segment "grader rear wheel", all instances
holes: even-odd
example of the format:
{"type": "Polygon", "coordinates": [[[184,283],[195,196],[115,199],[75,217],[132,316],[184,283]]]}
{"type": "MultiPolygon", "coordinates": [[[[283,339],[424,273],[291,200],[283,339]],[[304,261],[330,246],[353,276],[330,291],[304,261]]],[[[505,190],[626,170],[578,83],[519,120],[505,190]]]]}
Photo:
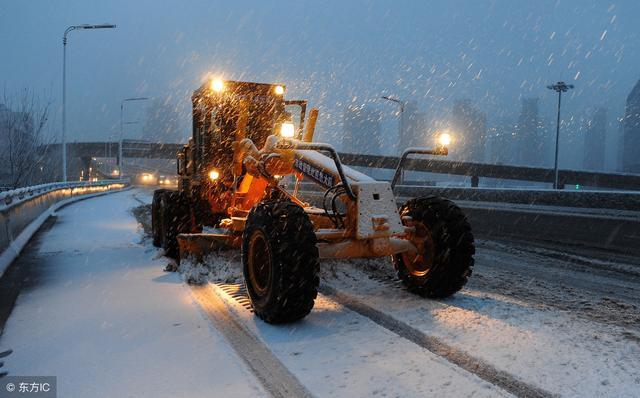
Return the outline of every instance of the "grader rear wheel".
{"type": "Polygon", "coordinates": [[[169,190],[163,189],[155,190],[153,194],[151,213],[152,229],[152,239],[153,245],[157,247],[161,247],[162,241],[162,237],[160,215],[160,199],[163,194],[169,190]]]}
{"type": "Polygon", "coordinates": [[[475,252],[474,241],[470,225],[466,217],[459,207],[449,200],[437,197],[424,197],[411,200],[404,204],[400,210],[400,215],[410,217],[409,225],[414,227],[415,231],[407,237],[416,247],[418,252],[407,252],[393,256],[393,261],[399,277],[411,291],[427,297],[438,298],[450,296],[460,290],[466,283],[472,272],[474,261],[473,256],[475,252]]]}

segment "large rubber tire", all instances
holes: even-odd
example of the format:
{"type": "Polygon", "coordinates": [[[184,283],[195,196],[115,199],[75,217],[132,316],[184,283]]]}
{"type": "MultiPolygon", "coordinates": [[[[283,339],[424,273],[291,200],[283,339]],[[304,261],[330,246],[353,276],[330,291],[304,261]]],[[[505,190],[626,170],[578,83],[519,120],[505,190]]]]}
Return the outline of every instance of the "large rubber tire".
{"type": "Polygon", "coordinates": [[[191,217],[188,203],[185,199],[182,194],[176,191],[166,191],[159,196],[159,224],[161,236],[161,246],[165,251],[165,256],[179,260],[179,247],[177,239],[178,234],[191,232],[191,217]]]}
{"type": "Polygon", "coordinates": [[[152,202],[151,216],[152,232],[152,239],[154,247],[161,247],[162,242],[162,238],[160,214],[160,197],[168,190],[164,189],[154,190],[152,202]]]}
{"type": "Polygon", "coordinates": [[[242,249],[243,270],[245,283],[255,314],[268,323],[283,323],[295,321],[306,316],[313,308],[319,285],[319,258],[314,230],[308,216],[300,206],[288,201],[270,201],[257,204],[249,213],[243,234],[242,249]]]}
{"type": "Polygon", "coordinates": [[[474,262],[473,256],[475,252],[474,241],[469,222],[460,208],[451,201],[439,197],[432,196],[413,199],[405,203],[400,210],[401,217],[409,216],[413,220],[405,223],[415,226],[416,232],[409,237],[418,248],[418,254],[404,253],[393,256],[393,261],[399,277],[410,291],[417,293],[426,297],[441,298],[450,296],[458,291],[465,285],[472,273],[474,262]]]}

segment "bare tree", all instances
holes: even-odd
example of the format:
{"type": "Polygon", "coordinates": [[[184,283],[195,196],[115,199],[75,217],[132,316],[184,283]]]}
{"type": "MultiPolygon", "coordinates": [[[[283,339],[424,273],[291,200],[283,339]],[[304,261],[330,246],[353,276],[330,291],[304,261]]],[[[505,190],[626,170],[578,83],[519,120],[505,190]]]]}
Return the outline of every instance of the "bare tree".
{"type": "Polygon", "coordinates": [[[16,94],[8,94],[5,89],[0,106],[0,179],[7,188],[16,188],[29,185],[35,182],[42,182],[47,179],[42,174],[41,167],[46,156],[43,149],[50,139],[45,136],[45,128],[49,115],[50,101],[43,101],[40,97],[30,90],[25,90],[16,94]]]}

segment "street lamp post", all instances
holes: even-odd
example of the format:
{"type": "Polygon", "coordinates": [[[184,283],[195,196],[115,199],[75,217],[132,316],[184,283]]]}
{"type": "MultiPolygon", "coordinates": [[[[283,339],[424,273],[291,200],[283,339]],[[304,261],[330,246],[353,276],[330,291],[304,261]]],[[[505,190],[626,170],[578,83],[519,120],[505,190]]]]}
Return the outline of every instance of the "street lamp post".
{"type": "Polygon", "coordinates": [[[559,189],[559,183],[558,179],[559,173],[558,167],[559,147],[560,121],[561,99],[562,93],[574,88],[574,85],[568,85],[563,82],[558,82],[555,84],[547,86],[547,88],[558,92],[557,122],[555,149],[554,177],[553,189],[559,189]]]}
{"type": "Polygon", "coordinates": [[[382,99],[398,104],[400,112],[399,116],[398,137],[398,141],[401,142],[404,129],[403,122],[403,115],[406,102],[399,99],[387,96],[381,96],[382,99]]]}
{"type": "Polygon", "coordinates": [[[120,127],[120,137],[118,151],[118,171],[121,178],[123,177],[123,124],[124,126],[123,115],[124,105],[126,102],[137,101],[142,101],[150,99],[146,97],[132,97],[121,100],[120,127]]]}
{"type": "Polygon", "coordinates": [[[61,139],[62,153],[62,173],[63,181],[67,183],[67,165],[66,142],[66,56],[67,36],[71,31],[81,29],[109,29],[116,28],[116,25],[112,24],[102,24],[92,25],[84,24],[82,25],[77,25],[69,26],[65,31],[63,37],[63,74],[62,81],[63,79],[62,122],[62,135],[61,139]]]}

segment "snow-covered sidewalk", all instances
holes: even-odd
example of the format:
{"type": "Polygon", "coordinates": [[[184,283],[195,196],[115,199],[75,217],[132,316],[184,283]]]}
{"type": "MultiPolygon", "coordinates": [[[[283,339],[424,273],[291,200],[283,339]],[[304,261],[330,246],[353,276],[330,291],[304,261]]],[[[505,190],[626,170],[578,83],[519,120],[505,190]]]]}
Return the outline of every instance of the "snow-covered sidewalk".
{"type": "Polygon", "coordinates": [[[127,191],[79,202],[61,210],[53,228],[41,235],[38,253],[24,253],[33,257],[43,272],[36,287],[21,293],[0,340],[0,351],[11,348],[14,352],[4,360],[4,369],[11,375],[57,375],[58,397],[157,397],[266,396],[262,386],[205,317],[194,302],[188,286],[184,285],[177,274],[162,272],[165,259],[153,259],[157,252],[140,243],[141,238],[136,221],[128,210],[140,204],[132,196],[137,191],[127,191]]]}

